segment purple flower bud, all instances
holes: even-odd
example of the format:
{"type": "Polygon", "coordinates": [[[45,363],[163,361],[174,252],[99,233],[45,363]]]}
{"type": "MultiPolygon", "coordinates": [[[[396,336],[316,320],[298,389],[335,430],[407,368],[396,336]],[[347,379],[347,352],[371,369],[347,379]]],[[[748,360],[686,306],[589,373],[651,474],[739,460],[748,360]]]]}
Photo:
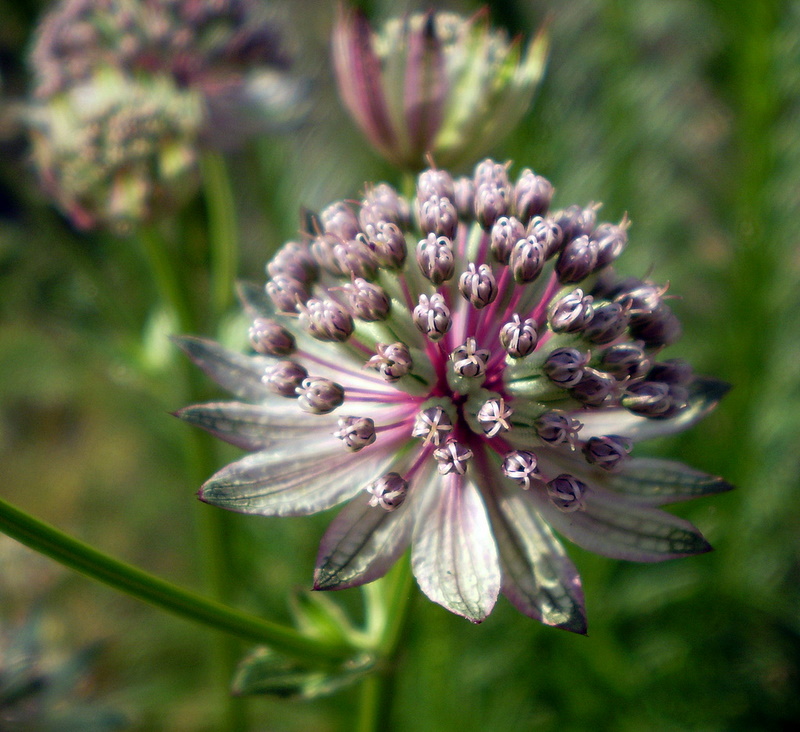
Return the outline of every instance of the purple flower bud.
{"type": "Polygon", "coordinates": [[[591,295],[585,295],[579,287],[551,304],[548,314],[548,321],[553,332],[563,332],[572,333],[582,331],[591,321],[593,317],[593,299],[591,295]]]}
{"type": "Polygon", "coordinates": [[[559,279],[563,284],[579,282],[584,279],[595,270],[597,263],[597,243],[583,235],[567,242],[562,249],[556,264],[556,270],[559,279]]]}
{"type": "Polygon", "coordinates": [[[550,353],[544,363],[542,369],[546,376],[556,384],[564,388],[574,387],[581,379],[588,360],[588,356],[575,348],[557,348],[550,353]]]}
{"type": "Polygon", "coordinates": [[[275,356],[288,356],[296,350],[296,344],[293,335],[274,320],[263,318],[256,318],[249,330],[249,339],[254,350],[261,354],[275,356]]]}
{"type": "Polygon", "coordinates": [[[455,188],[453,179],[449,172],[439,169],[426,169],[419,174],[417,182],[417,199],[420,204],[432,197],[442,198],[446,198],[453,202],[455,201],[455,188]]]}
{"type": "Polygon", "coordinates": [[[583,425],[580,421],[571,417],[567,414],[556,410],[551,410],[543,414],[535,421],[534,426],[538,436],[543,441],[554,445],[567,444],[574,448],[576,437],[583,425]]]}
{"type": "Polygon", "coordinates": [[[380,222],[366,227],[366,233],[370,247],[378,265],[390,269],[401,269],[405,261],[407,253],[406,239],[398,225],[391,222],[380,222]]]}
{"type": "Polygon", "coordinates": [[[635,320],[631,317],[630,331],[632,336],[645,342],[648,347],[662,347],[672,344],[680,338],[682,327],[679,320],[667,305],[662,303],[650,314],[637,316],[635,320]]]}
{"type": "Polygon", "coordinates": [[[377,370],[386,381],[393,382],[408,374],[412,367],[413,363],[407,346],[400,342],[390,344],[377,343],[376,348],[377,353],[366,362],[366,367],[377,370]]]}
{"type": "Polygon", "coordinates": [[[616,380],[609,374],[588,367],[583,370],[580,380],[570,389],[571,395],[587,406],[597,407],[603,405],[613,394],[616,387],[616,380]]]}
{"type": "Polygon", "coordinates": [[[532,452],[524,450],[515,450],[505,454],[502,466],[502,470],[505,476],[515,481],[526,490],[530,488],[531,480],[538,478],[539,472],[537,467],[538,461],[536,455],[532,452]]]}
{"type": "Polygon", "coordinates": [[[342,440],[345,446],[349,451],[356,452],[375,442],[376,438],[375,426],[373,419],[366,417],[346,416],[348,417],[340,417],[338,421],[338,430],[334,432],[334,436],[342,440]]]}
{"type": "Polygon", "coordinates": [[[452,324],[450,309],[445,304],[443,296],[439,294],[434,294],[429,297],[422,293],[419,297],[419,304],[414,308],[413,315],[414,322],[418,329],[426,335],[430,340],[435,342],[441,339],[450,328],[452,324]]]}
{"type": "Polygon", "coordinates": [[[451,473],[456,473],[462,475],[466,473],[468,462],[473,456],[472,450],[452,439],[448,439],[444,444],[433,452],[433,457],[438,463],[437,467],[440,474],[445,475],[451,473]]]}
{"type": "Polygon", "coordinates": [[[511,429],[511,425],[510,418],[514,411],[506,404],[504,399],[502,398],[490,399],[483,403],[476,416],[477,421],[481,424],[485,435],[490,438],[495,436],[501,432],[507,431],[511,429]]]}
{"type": "Polygon", "coordinates": [[[659,286],[649,282],[644,282],[635,278],[628,278],[617,285],[613,294],[614,301],[620,304],[628,313],[632,324],[646,318],[656,310],[662,303],[662,297],[668,288],[659,286]]]}
{"type": "Polygon", "coordinates": [[[308,245],[290,240],[280,247],[267,266],[267,271],[270,277],[275,277],[279,275],[283,275],[307,285],[317,278],[319,267],[310,250],[308,245]]]}
{"type": "Polygon", "coordinates": [[[474,207],[475,185],[471,178],[462,176],[454,181],[455,196],[454,201],[458,215],[461,219],[468,219],[473,215],[474,207]]]}
{"type": "Polygon", "coordinates": [[[475,308],[480,309],[494,301],[498,293],[497,283],[490,266],[485,264],[480,265],[477,269],[475,263],[470,263],[468,271],[461,275],[459,281],[459,290],[463,297],[468,300],[475,308]]]}
{"type": "Polygon", "coordinates": [[[597,215],[598,204],[590,203],[587,207],[583,208],[577,205],[573,205],[552,215],[553,221],[558,224],[562,231],[565,243],[584,235],[589,235],[595,227],[597,215]]]}
{"type": "Polygon", "coordinates": [[[629,384],[621,400],[622,406],[635,414],[650,418],[662,417],[669,413],[673,406],[669,385],[663,382],[645,381],[639,381],[629,384]]]}
{"type": "Polygon", "coordinates": [[[538,337],[536,332],[535,323],[532,319],[520,320],[520,316],[515,313],[512,317],[512,321],[505,323],[500,331],[499,339],[502,346],[511,357],[516,359],[523,358],[533,352],[536,346],[538,337]]]}
{"type": "Polygon", "coordinates": [[[545,178],[535,174],[529,169],[525,169],[521,173],[514,189],[513,200],[515,214],[525,223],[535,216],[544,215],[549,208],[554,190],[552,184],[545,178]]]}
{"type": "Polygon", "coordinates": [[[526,235],[534,238],[541,242],[545,246],[546,256],[548,259],[559,251],[564,243],[564,236],[559,225],[549,218],[542,218],[536,215],[529,223],[526,230],[526,235]]]}
{"type": "Polygon", "coordinates": [[[418,243],[416,251],[416,258],[423,275],[437,286],[453,276],[454,268],[454,253],[450,239],[444,236],[438,236],[430,232],[427,237],[418,243]]]}
{"type": "Polygon", "coordinates": [[[352,317],[337,303],[330,299],[310,298],[305,305],[300,307],[300,323],[310,335],[319,340],[343,342],[347,340],[354,331],[354,323],[352,317]]]}
{"type": "Polygon", "coordinates": [[[282,396],[296,398],[297,396],[297,390],[300,385],[307,376],[307,371],[303,366],[295,362],[288,360],[284,360],[278,362],[267,369],[261,380],[270,391],[282,396]]]}
{"type": "Polygon", "coordinates": [[[621,462],[626,459],[633,448],[633,444],[631,440],[625,437],[616,435],[608,435],[604,436],[591,436],[583,446],[582,451],[587,462],[598,466],[606,470],[612,470],[621,462]]]}
{"type": "Polygon", "coordinates": [[[375,507],[379,506],[387,511],[394,511],[402,504],[405,499],[408,489],[408,483],[398,473],[390,472],[380,478],[371,484],[366,489],[372,496],[369,501],[369,505],[375,507]]]}
{"type": "Polygon", "coordinates": [[[509,261],[509,266],[516,282],[522,284],[534,281],[542,271],[547,258],[547,246],[532,235],[520,240],[513,247],[509,261]]]}
{"type": "Polygon", "coordinates": [[[607,344],[615,340],[625,332],[629,322],[628,315],[618,303],[612,302],[607,302],[595,307],[592,319],[583,329],[583,334],[590,342],[602,345],[607,344]]]}
{"type": "Polygon", "coordinates": [[[612,346],[605,350],[601,357],[601,364],[604,370],[608,372],[619,381],[642,379],[648,372],[651,366],[650,360],[646,354],[642,342],[627,342],[612,346]]]}
{"type": "Polygon", "coordinates": [[[338,271],[344,276],[368,278],[374,277],[378,266],[376,258],[364,234],[358,234],[356,238],[338,243],[333,247],[333,260],[338,271]]]}
{"type": "Polygon", "coordinates": [[[361,204],[361,208],[359,212],[359,220],[362,230],[366,231],[369,226],[376,226],[382,223],[391,223],[399,226],[407,223],[409,219],[409,209],[405,199],[401,198],[395,189],[386,183],[381,183],[368,190],[361,204]]]}
{"type": "Polygon", "coordinates": [[[335,257],[335,247],[343,242],[340,238],[331,234],[322,234],[314,238],[309,249],[318,265],[326,271],[337,276],[343,274],[335,257]]]}
{"type": "Polygon", "coordinates": [[[360,232],[360,228],[358,218],[352,209],[345,203],[341,201],[337,201],[327,207],[320,215],[320,219],[324,233],[333,235],[344,241],[352,239],[360,232]]]}
{"type": "Polygon", "coordinates": [[[344,391],[343,387],[326,378],[318,377],[308,377],[303,380],[300,386],[296,389],[299,406],[305,411],[316,414],[327,414],[340,406],[344,401],[344,391]]]}
{"type": "Polygon", "coordinates": [[[483,376],[491,353],[488,349],[478,349],[476,339],[472,337],[468,337],[463,345],[459,346],[453,350],[450,356],[453,362],[455,373],[461,376],[468,377],[478,377],[483,376]]]}
{"type": "Polygon", "coordinates": [[[366,322],[373,322],[383,320],[387,317],[390,309],[390,301],[384,290],[379,286],[366,281],[362,278],[355,278],[353,282],[343,285],[342,289],[347,296],[349,305],[354,316],[366,322]]]}
{"type": "Polygon", "coordinates": [[[650,371],[647,375],[648,380],[664,382],[670,384],[683,386],[689,383],[693,377],[693,370],[690,364],[682,359],[670,359],[663,362],[654,363],[650,371]]]}
{"type": "Polygon", "coordinates": [[[298,305],[304,304],[309,299],[309,294],[303,284],[299,281],[284,275],[278,275],[267,282],[265,288],[267,294],[278,311],[286,313],[296,313],[298,305]]]}
{"type": "Polygon", "coordinates": [[[591,239],[597,242],[598,254],[597,269],[602,268],[613,262],[621,254],[625,247],[628,239],[627,232],[630,223],[625,216],[619,225],[607,223],[600,224],[591,234],[591,239]]]}
{"type": "Polygon", "coordinates": [[[507,171],[507,166],[496,162],[494,160],[487,158],[475,166],[474,179],[476,187],[485,184],[489,184],[498,187],[510,187],[507,171]]]}
{"type": "Polygon", "coordinates": [[[417,216],[420,228],[424,233],[451,238],[455,236],[458,224],[458,216],[454,205],[450,199],[433,196],[424,201],[418,201],[417,210],[417,216]]]}
{"type": "Polygon", "coordinates": [[[444,409],[438,406],[434,406],[425,409],[417,414],[412,434],[413,437],[421,437],[426,444],[431,443],[438,446],[453,429],[452,421],[444,409]]]}
{"type": "Polygon", "coordinates": [[[485,183],[477,186],[474,200],[475,214],[478,221],[485,229],[491,228],[498,218],[505,216],[509,213],[511,191],[510,186],[496,185],[492,183],[485,183]]]}
{"type": "Polygon", "coordinates": [[[491,250],[494,257],[497,261],[503,264],[508,264],[515,244],[520,240],[526,237],[525,227],[517,218],[504,216],[497,219],[493,225],[491,230],[490,243],[491,250]]]}
{"type": "Polygon", "coordinates": [[[583,509],[585,505],[584,496],[587,490],[587,485],[570,474],[561,474],[554,479],[547,483],[547,492],[550,499],[555,506],[563,512],[568,513],[583,509]]]}

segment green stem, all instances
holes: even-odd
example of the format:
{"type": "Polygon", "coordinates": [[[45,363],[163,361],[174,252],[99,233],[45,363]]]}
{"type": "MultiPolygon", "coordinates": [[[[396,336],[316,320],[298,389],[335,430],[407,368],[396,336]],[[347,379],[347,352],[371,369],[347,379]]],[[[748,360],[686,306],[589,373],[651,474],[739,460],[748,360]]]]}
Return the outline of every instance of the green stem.
{"type": "Polygon", "coordinates": [[[173,614],[247,641],[264,644],[277,651],[306,662],[334,662],[348,656],[353,651],[349,647],[328,644],[308,637],[291,628],[256,617],[179,587],[137,568],[115,559],[43,522],[0,499],[0,531],[23,544],[91,578],[173,614]]]}
{"type": "Polygon", "coordinates": [[[209,238],[212,277],[211,290],[212,313],[215,318],[223,314],[231,305],[238,260],[238,240],[234,198],[224,158],[219,153],[207,152],[202,157],[202,173],[208,218],[209,238]]]}

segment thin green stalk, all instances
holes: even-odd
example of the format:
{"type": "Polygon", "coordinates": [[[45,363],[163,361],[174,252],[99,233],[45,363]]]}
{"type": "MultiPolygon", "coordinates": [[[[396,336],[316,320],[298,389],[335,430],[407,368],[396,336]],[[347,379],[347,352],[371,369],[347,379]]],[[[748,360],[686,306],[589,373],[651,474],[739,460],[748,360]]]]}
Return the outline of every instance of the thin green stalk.
{"type": "Polygon", "coordinates": [[[124,593],[178,616],[247,641],[264,644],[277,651],[306,662],[334,662],[348,656],[353,651],[349,647],[329,644],[308,637],[291,628],[256,617],[172,584],[146,572],[109,556],[0,499],[0,530],[14,539],[68,567],[124,593]]]}

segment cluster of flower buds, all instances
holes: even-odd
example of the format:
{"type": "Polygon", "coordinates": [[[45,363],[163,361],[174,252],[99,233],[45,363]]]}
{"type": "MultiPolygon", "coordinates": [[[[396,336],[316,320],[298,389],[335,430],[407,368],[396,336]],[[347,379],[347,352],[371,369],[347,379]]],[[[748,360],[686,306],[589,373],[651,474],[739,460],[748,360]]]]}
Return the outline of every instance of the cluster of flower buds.
{"type": "MultiPolygon", "coordinates": [[[[253,320],[251,338],[256,354],[247,358],[195,340],[186,349],[202,367],[235,393],[259,399],[264,422],[277,421],[276,434],[262,439],[263,451],[216,474],[202,489],[203,500],[234,509],[273,515],[314,512],[352,498],[323,540],[315,582],[318,589],[349,586],[380,577],[412,538],[412,564],[421,587],[433,600],[477,622],[490,610],[501,587],[521,611],[555,625],[582,631],[583,618],[577,574],[552,534],[549,525],[580,545],[612,556],[649,561],[705,551],[709,546],[692,525],[652,506],[728,488],[725,482],[671,462],[632,457],[635,441],[684,429],[706,414],[726,390],[722,383],[696,376],[683,360],[661,358],[662,351],[680,331],[662,287],[647,281],[615,276],[612,265],[628,241],[629,222],[598,223],[598,204],[551,210],[552,185],[528,169],[513,182],[507,166],[486,159],[470,178],[455,179],[437,167],[420,173],[415,196],[408,201],[384,184],[368,188],[360,205],[340,202],[311,217],[306,242],[289,242],[266,267],[270,276],[265,288],[245,288],[242,299],[253,320]],[[539,569],[558,585],[556,592],[538,586],[539,569]],[[275,448],[286,430],[286,451],[275,448]]],[[[182,416],[235,441],[240,430],[249,435],[251,415],[217,405],[185,409],[182,416]]]]}

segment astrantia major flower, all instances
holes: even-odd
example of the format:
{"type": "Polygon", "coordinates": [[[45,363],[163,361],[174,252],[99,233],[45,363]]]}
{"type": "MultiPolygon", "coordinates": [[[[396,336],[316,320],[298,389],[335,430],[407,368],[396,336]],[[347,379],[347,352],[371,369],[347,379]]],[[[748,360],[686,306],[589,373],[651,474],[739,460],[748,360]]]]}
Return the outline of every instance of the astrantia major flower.
{"type": "Polygon", "coordinates": [[[581,579],[554,532],[589,550],[615,558],[650,562],[704,552],[710,547],[693,525],[659,509],[660,505],[730,488],[726,482],[672,461],[631,456],[636,442],[688,428],[710,411],[728,387],[720,382],[695,375],[685,361],[661,359],[662,349],[675,341],[681,329],[665,298],[665,288],[648,281],[616,277],[611,265],[627,244],[628,221],[598,224],[596,204],[550,211],[551,184],[527,169],[512,183],[505,167],[488,159],[477,166],[473,179],[454,180],[445,170],[429,169],[419,176],[415,198],[407,201],[384,183],[367,189],[359,206],[337,202],[312,219],[307,241],[286,243],[269,264],[267,286],[242,288],[255,355],[241,355],[204,339],[182,338],[182,347],[199,366],[240,400],[187,407],[179,416],[253,453],[219,471],[200,490],[203,501],[236,511],[275,516],[311,514],[346,502],[321,541],[314,581],[316,589],[350,588],[382,577],[410,544],[413,573],[426,596],[476,623],[486,618],[502,591],[521,612],[554,626],[585,632],[581,579]]]}

